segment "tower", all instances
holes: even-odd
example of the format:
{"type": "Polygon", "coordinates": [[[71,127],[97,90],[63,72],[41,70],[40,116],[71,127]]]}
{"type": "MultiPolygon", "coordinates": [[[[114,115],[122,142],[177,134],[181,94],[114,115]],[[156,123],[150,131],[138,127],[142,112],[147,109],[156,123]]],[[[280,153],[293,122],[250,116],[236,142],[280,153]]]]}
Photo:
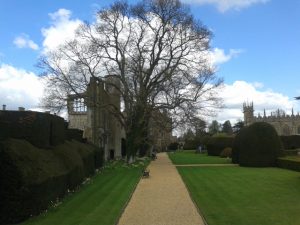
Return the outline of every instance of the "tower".
{"type": "Polygon", "coordinates": [[[244,122],[245,126],[247,126],[254,122],[254,115],[253,102],[251,103],[243,103],[243,108],[244,118],[244,122]]]}

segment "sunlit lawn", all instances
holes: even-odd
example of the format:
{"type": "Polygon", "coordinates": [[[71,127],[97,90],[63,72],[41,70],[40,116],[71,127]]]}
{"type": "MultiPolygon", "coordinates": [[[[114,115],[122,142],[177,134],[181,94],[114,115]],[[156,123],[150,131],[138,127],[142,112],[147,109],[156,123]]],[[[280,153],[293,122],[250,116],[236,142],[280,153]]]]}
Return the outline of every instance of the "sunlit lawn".
{"type": "Polygon", "coordinates": [[[100,225],[111,225],[116,223],[122,211],[141,175],[141,167],[137,167],[131,166],[129,169],[121,166],[117,166],[106,170],[91,179],[91,183],[86,185],[77,193],[75,193],[65,199],[62,204],[55,208],[50,209],[47,213],[45,213],[22,224],[23,225],[100,225]]]}
{"type": "Polygon", "coordinates": [[[203,214],[209,225],[300,225],[300,173],[298,172],[275,168],[254,168],[232,167],[181,167],[177,168],[188,188],[193,199],[203,214]]]}
{"type": "Polygon", "coordinates": [[[209,155],[203,153],[199,154],[198,152],[196,155],[195,150],[185,150],[183,151],[178,151],[174,153],[170,152],[169,154],[168,152],[169,157],[173,163],[173,164],[177,165],[190,164],[226,164],[231,163],[231,159],[217,157],[215,156],[207,156],[209,155]]]}

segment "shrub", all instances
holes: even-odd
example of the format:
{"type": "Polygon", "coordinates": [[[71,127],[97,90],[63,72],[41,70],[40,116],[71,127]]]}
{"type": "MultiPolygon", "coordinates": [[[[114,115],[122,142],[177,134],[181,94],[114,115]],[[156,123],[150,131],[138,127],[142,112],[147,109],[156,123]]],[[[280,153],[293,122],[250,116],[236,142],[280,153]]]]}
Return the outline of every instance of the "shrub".
{"type": "Polygon", "coordinates": [[[278,157],[277,162],[278,167],[291,170],[298,171],[300,172],[300,161],[298,160],[286,158],[279,158],[278,157]]]}
{"type": "Polygon", "coordinates": [[[196,150],[199,144],[198,143],[196,140],[189,140],[185,141],[185,142],[183,146],[183,149],[186,150],[196,150]]]}
{"type": "Polygon", "coordinates": [[[215,156],[220,156],[221,152],[226,148],[229,147],[231,148],[233,143],[234,137],[211,137],[208,142],[207,147],[207,149],[208,155],[215,156]]]}
{"type": "Polygon", "coordinates": [[[236,137],[233,148],[233,163],[238,163],[242,166],[264,167],[276,165],[276,160],[278,156],[282,155],[282,145],[276,131],[273,126],[267,123],[263,122],[257,122],[241,130],[236,137]]]}
{"type": "Polygon", "coordinates": [[[170,143],[168,147],[168,150],[174,151],[178,149],[179,143],[175,142],[171,143],[170,143]]]}
{"type": "Polygon", "coordinates": [[[232,148],[231,147],[227,147],[220,153],[220,157],[225,158],[229,157],[230,159],[232,156],[232,148]]]}
{"type": "Polygon", "coordinates": [[[300,148],[300,135],[292,135],[290,136],[280,136],[284,149],[287,150],[295,149],[300,148]]]}

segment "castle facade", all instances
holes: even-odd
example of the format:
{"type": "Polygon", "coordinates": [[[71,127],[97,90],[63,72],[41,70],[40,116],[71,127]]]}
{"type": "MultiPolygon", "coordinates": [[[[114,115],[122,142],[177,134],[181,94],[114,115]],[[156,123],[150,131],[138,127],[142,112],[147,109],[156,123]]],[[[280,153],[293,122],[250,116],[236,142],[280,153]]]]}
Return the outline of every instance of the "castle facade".
{"type": "MultiPolygon", "coordinates": [[[[103,148],[105,153],[104,157],[106,159],[120,158],[126,156],[126,136],[125,131],[120,122],[116,117],[116,111],[121,112],[121,96],[117,89],[113,86],[108,84],[101,79],[92,77],[85,93],[73,95],[69,95],[67,101],[68,108],[69,128],[79,129],[83,131],[83,138],[87,139],[87,141],[103,148]]],[[[159,151],[166,150],[168,145],[172,142],[172,122],[171,118],[166,111],[159,111],[159,110],[153,113],[152,118],[149,118],[149,144],[155,149],[159,151]]]]}
{"type": "Polygon", "coordinates": [[[300,117],[299,113],[295,116],[293,110],[291,115],[286,115],[283,111],[278,109],[276,112],[274,112],[267,116],[265,110],[263,115],[258,114],[258,116],[254,116],[254,111],[253,102],[251,103],[244,103],[243,105],[244,121],[245,126],[248,126],[255,122],[266,122],[272,125],[276,130],[279,136],[280,135],[286,136],[293,135],[300,135],[300,117]]]}

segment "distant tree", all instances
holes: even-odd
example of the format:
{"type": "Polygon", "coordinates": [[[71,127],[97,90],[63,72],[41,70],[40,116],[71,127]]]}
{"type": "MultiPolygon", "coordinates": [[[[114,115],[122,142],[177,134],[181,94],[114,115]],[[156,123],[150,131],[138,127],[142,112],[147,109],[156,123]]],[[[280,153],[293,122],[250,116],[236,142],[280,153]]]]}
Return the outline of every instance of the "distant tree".
{"type": "Polygon", "coordinates": [[[228,120],[224,122],[222,126],[222,132],[226,133],[227,134],[232,134],[233,132],[233,130],[231,124],[229,120],[228,120]]]}
{"type": "Polygon", "coordinates": [[[206,129],[207,125],[205,121],[197,117],[196,117],[191,121],[193,122],[191,122],[194,129],[195,135],[197,137],[199,137],[205,134],[206,134],[206,129]]]}
{"type": "Polygon", "coordinates": [[[236,133],[238,132],[245,126],[243,121],[239,120],[239,122],[238,120],[236,124],[235,122],[235,125],[233,127],[233,132],[236,133]]]}
{"type": "Polygon", "coordinates": [[[195,139],[195,135],[193,131],[191,131],[193,130],[189,128],[184,134],[183,137],[184,141],[193,140],[195,139]]]}
{"type": "Polygon", "coordinates": [[[208,130],[209,128],[209,133],[211,134],[215,134],[219,132],[220,132],[221,126],[221,125],[218,121],[214,120],[213,120],[211,124],[209,125],[208,130]]]}

